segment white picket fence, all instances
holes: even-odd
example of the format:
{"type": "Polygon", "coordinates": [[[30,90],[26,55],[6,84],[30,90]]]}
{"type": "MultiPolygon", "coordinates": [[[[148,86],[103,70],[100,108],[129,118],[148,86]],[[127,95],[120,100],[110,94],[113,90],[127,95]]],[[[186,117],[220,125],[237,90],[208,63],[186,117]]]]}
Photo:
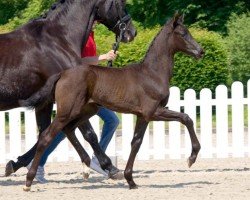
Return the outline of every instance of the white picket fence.
{"type": "MultiPolygon", "coordinates": [[[[232,93],[232,97],[228,99],[228,90],[226,86],[221,85],[217,87],[215,99],[212,99],[212,92],[208,89],[203,89],[200,93],[200,99],[196,99],[196,94],[194,90],[190,89],[186,90],[184,94],[184,99],[180,100],[180,90],[176,87],[172,87],[170,91],[170,100],[168,105],[169,109],[178,111],[182,108],[194,121],[196,132],[201,143],[201,148],[200,158],[216,158],[239,157],[250,156],[250,81],[249,79],[247,90],[247,98],[244,98],[243,89],[243,85],[239,82],[234,82],[231,89],[232,93]],[[215,110],[215,120],[212,119],[212,110],[215,110]],[[197,113],[197,107],[199,107],[199,113],[197,113]],[[213,121],[217,122],[212,125],[213,121]]],[[[144,160],[151,159],[178,159],[189,156],[191,149],[190,137],[186,129],[179,122],[151,122],[147,130],[142,145],[138,154],[138,159],[144,160]]],[[[35,112],[19,108],[4,112],[0,112],[0,163],[6,163],[7,160],[14,159],[31,148],[37,140],[37,132],[34,113],[35,112]],[[6,124],[6,113],[9,113],[9,124],[6,124]],[[24,126],[21,122],[21,113],[24,113],[24,126]]],[[[122,114],[121,129],[118,129],[107,150],[108,156],[118,156],[126,161],[130,152],[130,143],[132,139],[135,119],[131,114],[122,114]]],[[[79,157],[67,140],[64,140],[50,157],[48,161],[60,161],[79,160],[79,157]]],[[[96,115],[90,120],[98,136],[100,135],[100,120],[96,115]]],[[[76,130],[77,137],[90,154],[93,153],[89,146],[83,139],[79,131],[80,130],[76,130]]]]}

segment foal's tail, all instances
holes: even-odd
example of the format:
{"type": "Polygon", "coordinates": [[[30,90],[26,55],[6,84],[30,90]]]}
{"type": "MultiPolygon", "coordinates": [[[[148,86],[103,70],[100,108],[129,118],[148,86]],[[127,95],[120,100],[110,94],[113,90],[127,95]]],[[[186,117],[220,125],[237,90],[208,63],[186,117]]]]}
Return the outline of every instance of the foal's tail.
{"type": "Polygon", "coordinates": [[[61,77],[61,73],[60,73],[50,76],[44,86],[42,88],[27,99],[23,100],[19,100],[19,105],[22,107],[28,107],[32,109],[37,108],[42,108],[46,105],[54,102],[55,87],[57,82],[60,78],[61,77]]]}

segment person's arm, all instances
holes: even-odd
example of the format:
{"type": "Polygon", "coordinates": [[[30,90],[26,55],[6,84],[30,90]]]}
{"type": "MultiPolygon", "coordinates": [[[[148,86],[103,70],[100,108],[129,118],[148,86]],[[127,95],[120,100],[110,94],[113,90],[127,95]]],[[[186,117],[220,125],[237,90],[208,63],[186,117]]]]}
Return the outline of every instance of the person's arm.
{"type": "Polygon", "coordinates": [[[83,59],[85,63],[95,65],[99,64],[102,61],[107,61],[112,60],[112,61],[116,59],[117,55],[117,54],[114,53],[114,50],[109,51],[108,53],[97,56],[84,57],[83,59]]]}

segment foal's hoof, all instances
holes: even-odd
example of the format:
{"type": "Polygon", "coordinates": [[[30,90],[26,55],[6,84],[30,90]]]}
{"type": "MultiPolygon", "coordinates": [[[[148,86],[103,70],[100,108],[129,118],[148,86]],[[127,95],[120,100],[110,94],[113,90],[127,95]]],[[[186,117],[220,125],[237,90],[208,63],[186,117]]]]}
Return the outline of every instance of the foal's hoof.
{"type": "Polygon", "coordinates": [[[31,190],[31,187],[25,186],[23,187],[23,191],[28,192],[31,190]]]}
{"type": "Polygon", "coordinates": [[[7,177],[11,175],[11,174],[15,172],[14,169],[13,165],[14,161],[10,160],[6,165],[5,170],[5,176],[7,177]]]}
{"type": "Polygon", "coordinates": [[[110,173],[109,177],[113,180],[123,180],[124,179],[124,175],[123,172],[119,171],[115,174],[113,174],[111,175],[110,173]]]}
{"type": "Polygon", "coordinates": [[[83,178],[84,180],[88,180],[88,179],[90,175],[89,173],[84,173],[83,171],[83,178]]]}
{"type": "Polygon", "coordinates": [[[129,189],[138,189],[138,185],[134,184],[130,184],[132,185],[129,185],[129,189]]]}
{"type": "Polygon", "coordinates": [[[190,157],[187,159],[188,166],[189,168],[195,163],[195,159],[194,159],[190,157]]]}

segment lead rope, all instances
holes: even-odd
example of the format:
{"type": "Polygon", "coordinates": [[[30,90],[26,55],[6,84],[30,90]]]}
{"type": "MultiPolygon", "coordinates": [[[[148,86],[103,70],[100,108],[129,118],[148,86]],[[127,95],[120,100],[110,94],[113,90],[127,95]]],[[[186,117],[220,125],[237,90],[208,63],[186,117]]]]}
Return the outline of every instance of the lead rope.
{"type": "MultiPolygon", "coordinates": [[[[120,35],[118,36],[116,36],[116,41],[112,46],[112,48],[114,51],[115,54],[119,48],[121,40],[122,37],[126,29],[126,25],[125,23],[121,23],[119,26],[120,31],[120,35]]],[[[111,60],[109,60],[107,65],[108,67],[112,67],[113,65],[113,61],[111,60]]]]}

